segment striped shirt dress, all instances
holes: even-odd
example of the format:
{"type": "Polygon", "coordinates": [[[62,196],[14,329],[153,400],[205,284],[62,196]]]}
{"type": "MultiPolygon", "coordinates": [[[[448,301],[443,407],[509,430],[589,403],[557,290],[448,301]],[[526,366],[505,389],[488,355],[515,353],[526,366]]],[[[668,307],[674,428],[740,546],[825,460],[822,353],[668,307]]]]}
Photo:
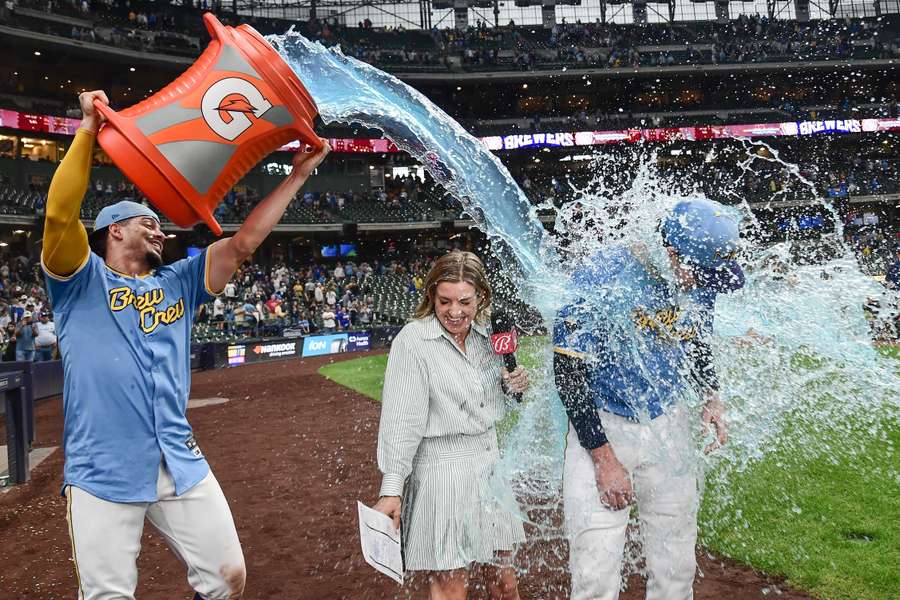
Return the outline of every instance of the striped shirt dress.
{"type": "Polygon", "coordinates": [[[465,343],[465,354],[433,315],[407,323],[392,343],[385,377],[377,452],[378,466],[383,475],[380,496],[402,496],[402,535],[406,570],[444,571],[468,567],[472,563],[494,563],[497,551],[510,551],[525,540],[521,519],[502,505],[490,487],[494,468],[499,457],[495,424],[504,416],[508,400],[501,387],[502,359],[492,352],[488,331],[481,325],[473,325],[465,343]]]}

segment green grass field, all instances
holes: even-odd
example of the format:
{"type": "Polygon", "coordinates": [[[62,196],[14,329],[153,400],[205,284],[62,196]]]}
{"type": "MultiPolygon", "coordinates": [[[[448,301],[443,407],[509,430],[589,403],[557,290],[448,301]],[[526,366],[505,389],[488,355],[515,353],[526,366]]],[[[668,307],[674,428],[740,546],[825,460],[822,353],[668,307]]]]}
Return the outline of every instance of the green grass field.
{"type": "MultiPolygon", "coordinates": [[[[813,460],[795,456],[787,449],[774,450],[732,481],[728,508],[735,525],[701,532],[702,543],[712,552],[729,556],[762,571],[787,577],[790,584],[824,600],[897,600],[900,596],[900,487],[896,478],[900,467],[895,449],[900,447],[900,423],[885,423],[890,443],[865,439],[865,431],[854,441],[858,446],[853,460],[826,456],[813,460]],[[858,465],[865,465],[868,473],[881,471],[882,477],[863,477],[858,465]],[[794,506],[785,506],[783,498],[790,498],[794,506]]],[[[322,375],[380,402],[386,355],[348,360],[319,369],[322,375]]],[[[543,339],[524,339],[519,360],[534,373],[543,339]]],[[[828,430],[816,431],[817,439],[830,448],[844,441],[828,430]]],[[[716,513],[717,493],[713,491],[705,496],[702,517],[716,513]]],[[[900,359],[897,348],[882,350],[886,355],[900,359]]],[[[508,429],[515,422],[504,423],[508,429]]]]}
{"type": "Polygon", "coordinates": [[[381,402],[385,371],[387,363],[387,355],[381,355],[369,356],[338,362],[321,367],[318,372],[328,379],[336,382],[374,400],[379,403],[381,402]]]}

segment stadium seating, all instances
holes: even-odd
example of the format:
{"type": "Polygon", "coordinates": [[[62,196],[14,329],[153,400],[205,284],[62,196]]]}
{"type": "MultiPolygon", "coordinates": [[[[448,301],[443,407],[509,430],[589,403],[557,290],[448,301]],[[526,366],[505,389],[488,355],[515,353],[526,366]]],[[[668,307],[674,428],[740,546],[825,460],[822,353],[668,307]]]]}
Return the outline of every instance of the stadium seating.
{"type": "MultiPolygon", "coordinates": [[[[368,198],[347,202],[342,210],[335,206],[318,208],[314,205],[305,203],[299,195],[289,206],[281,222],[285,224],[327,224],[345,222],[378,223],[395,223],[430,221],[459,218],[458,211],[442,207],[433,199],[437,194],[426,194],[421,202],[408,200],[402,205],[395,205],[368,198]]],[[[45,193],[27,191],[0,184],[0,214],[31,215],[42,210],[45,202],[45,193]]],[[[80,217],[92,221],[103,207],[124,198],[134,198],[133,192],[115,192],[111,194],[95,191],[92,186],[83,199],[80,217]]],[[[244,221],[256,202],[244,202],[239,206],[223,201],[216,213],[217,220],[224,223],[240,223],[244,221]]]]}
{"type": "Polygon", "coordinates": [[[345,221],[366,223],[377,222],[411,222],[440,220],[444,216],[445,212],[427,202],[410,202],[402,206],[393,206],[375,201],[348,202],[340,213],[341,218],[345,221]]]}
{"type": "MultiPolygon", "coordinates": [[[[809,155],[809,149],[800,148],[785,156],[788,161],[798,163],[801,172],[814,183],[814,188],[796,184],[796,178],[788,174],[783,166],[776,162],[754,164],[754,173],[743,173],[738,165],[724,162],[693,169],[684,161],[660,163],[660,175],[673,177],[690,170],[689,183],[699,186],[708,196],[732,203],[734,198],[719,198],[726,183],[741,181],[740,196],[750,202],[766,202],[772,199],[806,201],[816,198],[846,199],[900,193],[899,164],[895,155],[858,160],[841,152],[809,155]]],[[[423,188],[415,201],[411,198],[399,202],[392,190],[389,200],[378,200],[376,194],[347,194],[342,206],[326,202],[323,195],[314,193],[310,202],[299,196],[291,203],[282,220],[282,224],[388,223],[432,222],[467,218],[459,203],[439,186],[423,188]]],[[[564,175],[551,170],[539,170],[529,166],[528,172],[514,169],[513,174],[535,204],[549,202],[557,206],[574,198],[569,187],[550,184],[555,178],[569,182],[581,190],[597,176],[592,169],[567,169],[564,175]],[[530,177],[528,185],[522,183],[530,177]]],[[[45,201],[45,191],[19,189],[7,184],[0,184],[0,215],[41,215],[45,201]]],[[[107,186],[108,192],[97,191],[92,184],[83,201],[81,219],[92,220],[102,207],[126,197],[133,197],[133,192],[115,192],[107,186]]],[[[215,213],[221,223],[242,223],[258,200],[241,194],[237,200],[226,200],[215,213]]],[[[622,147],[619,160],[636,160],[629,148],[622,147]]]]}
{"type": "MultiPolygon", "coordinates": [[[[306,23],[281,19],[267,19],[219,13],[222,22],[247,22],[265,34],[282,33],[290,27],[327,45],[341,45],[344,53],[395,71],[482,71],[641,66],[645,67],[692,64],[778,62],[808,60],[893,58],[899,53],[900,17],[889,14],[874,18],[835,19],[798,23],[794,21],[743,16],[724,24],[700,21],[665,24],[559,23],[550,29],[535,26],[469,27],[465,30],[377,30],[316,21],[306,23]]],[[[208,39],[200,20],[200,11],[169,6],[162,10],[155,4],[136,3],[129,8],[99,4],[87,15],[61,2],[53,6],[53,12],[73,18],[73,25],[44,16],[45,2],[26,0],[6,20],[15,27],[88,42],[181,56],[197,56],[208,39]]]]}
{"type": "Polygon", "coordinates": [[[45,200],[45,196],[39,193],[25,190],[18,190],[8,186],[0,186],[0,214],[5,215],[34,215],[36,211],[42,210],[45,200]]]}
{"type": "Polygon", "coordinates": [[[381,320],[389,324],[403,324],[410,318],[421,299],[421,293],[417,291],[410,291],[410,276],[404,275],[389,274],[382,276],[373,276],[366,281],[363,286],[364,293],[373,296],[375,300],[375,312],[381,320]]]}

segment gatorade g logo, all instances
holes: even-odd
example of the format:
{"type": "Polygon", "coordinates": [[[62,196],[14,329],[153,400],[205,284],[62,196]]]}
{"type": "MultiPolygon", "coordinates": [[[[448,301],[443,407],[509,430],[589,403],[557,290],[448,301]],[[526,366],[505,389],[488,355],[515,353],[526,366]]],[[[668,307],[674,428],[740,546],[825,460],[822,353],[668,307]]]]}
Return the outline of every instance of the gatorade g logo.
{"type": "Polygon", "coordinates": [[[229,141],[233,141],[252,126],[253,122],[248,115],[252,114],[255,118],[260,118],[273,106],[253,84],[246,80],[235,77],[231,77],[220,80],[211,86],[205,93],[201,102],[201,112],[204,119],[211,129],[219,136],[229,141]]]}

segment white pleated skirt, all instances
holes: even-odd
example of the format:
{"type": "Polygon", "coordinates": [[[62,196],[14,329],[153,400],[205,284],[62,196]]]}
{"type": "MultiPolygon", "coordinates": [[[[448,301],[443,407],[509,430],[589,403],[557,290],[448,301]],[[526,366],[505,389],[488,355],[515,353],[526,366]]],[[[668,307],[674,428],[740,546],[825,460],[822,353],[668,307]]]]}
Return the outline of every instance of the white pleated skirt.
{"type": "Polygon", "coordinates": [[[455,435],[423,439],[414,459],[412,472],[405,485],[402,514],[402,528],[405,569],[411,571],[442,571],[468,567],[473,563],[497,563],[495,552],[512,550],[525,539],[522,521],[498,499],[496,491],[491,489],[491,478],[499,456],[496,432],[493,428],[481,435],[455,435]]]}

